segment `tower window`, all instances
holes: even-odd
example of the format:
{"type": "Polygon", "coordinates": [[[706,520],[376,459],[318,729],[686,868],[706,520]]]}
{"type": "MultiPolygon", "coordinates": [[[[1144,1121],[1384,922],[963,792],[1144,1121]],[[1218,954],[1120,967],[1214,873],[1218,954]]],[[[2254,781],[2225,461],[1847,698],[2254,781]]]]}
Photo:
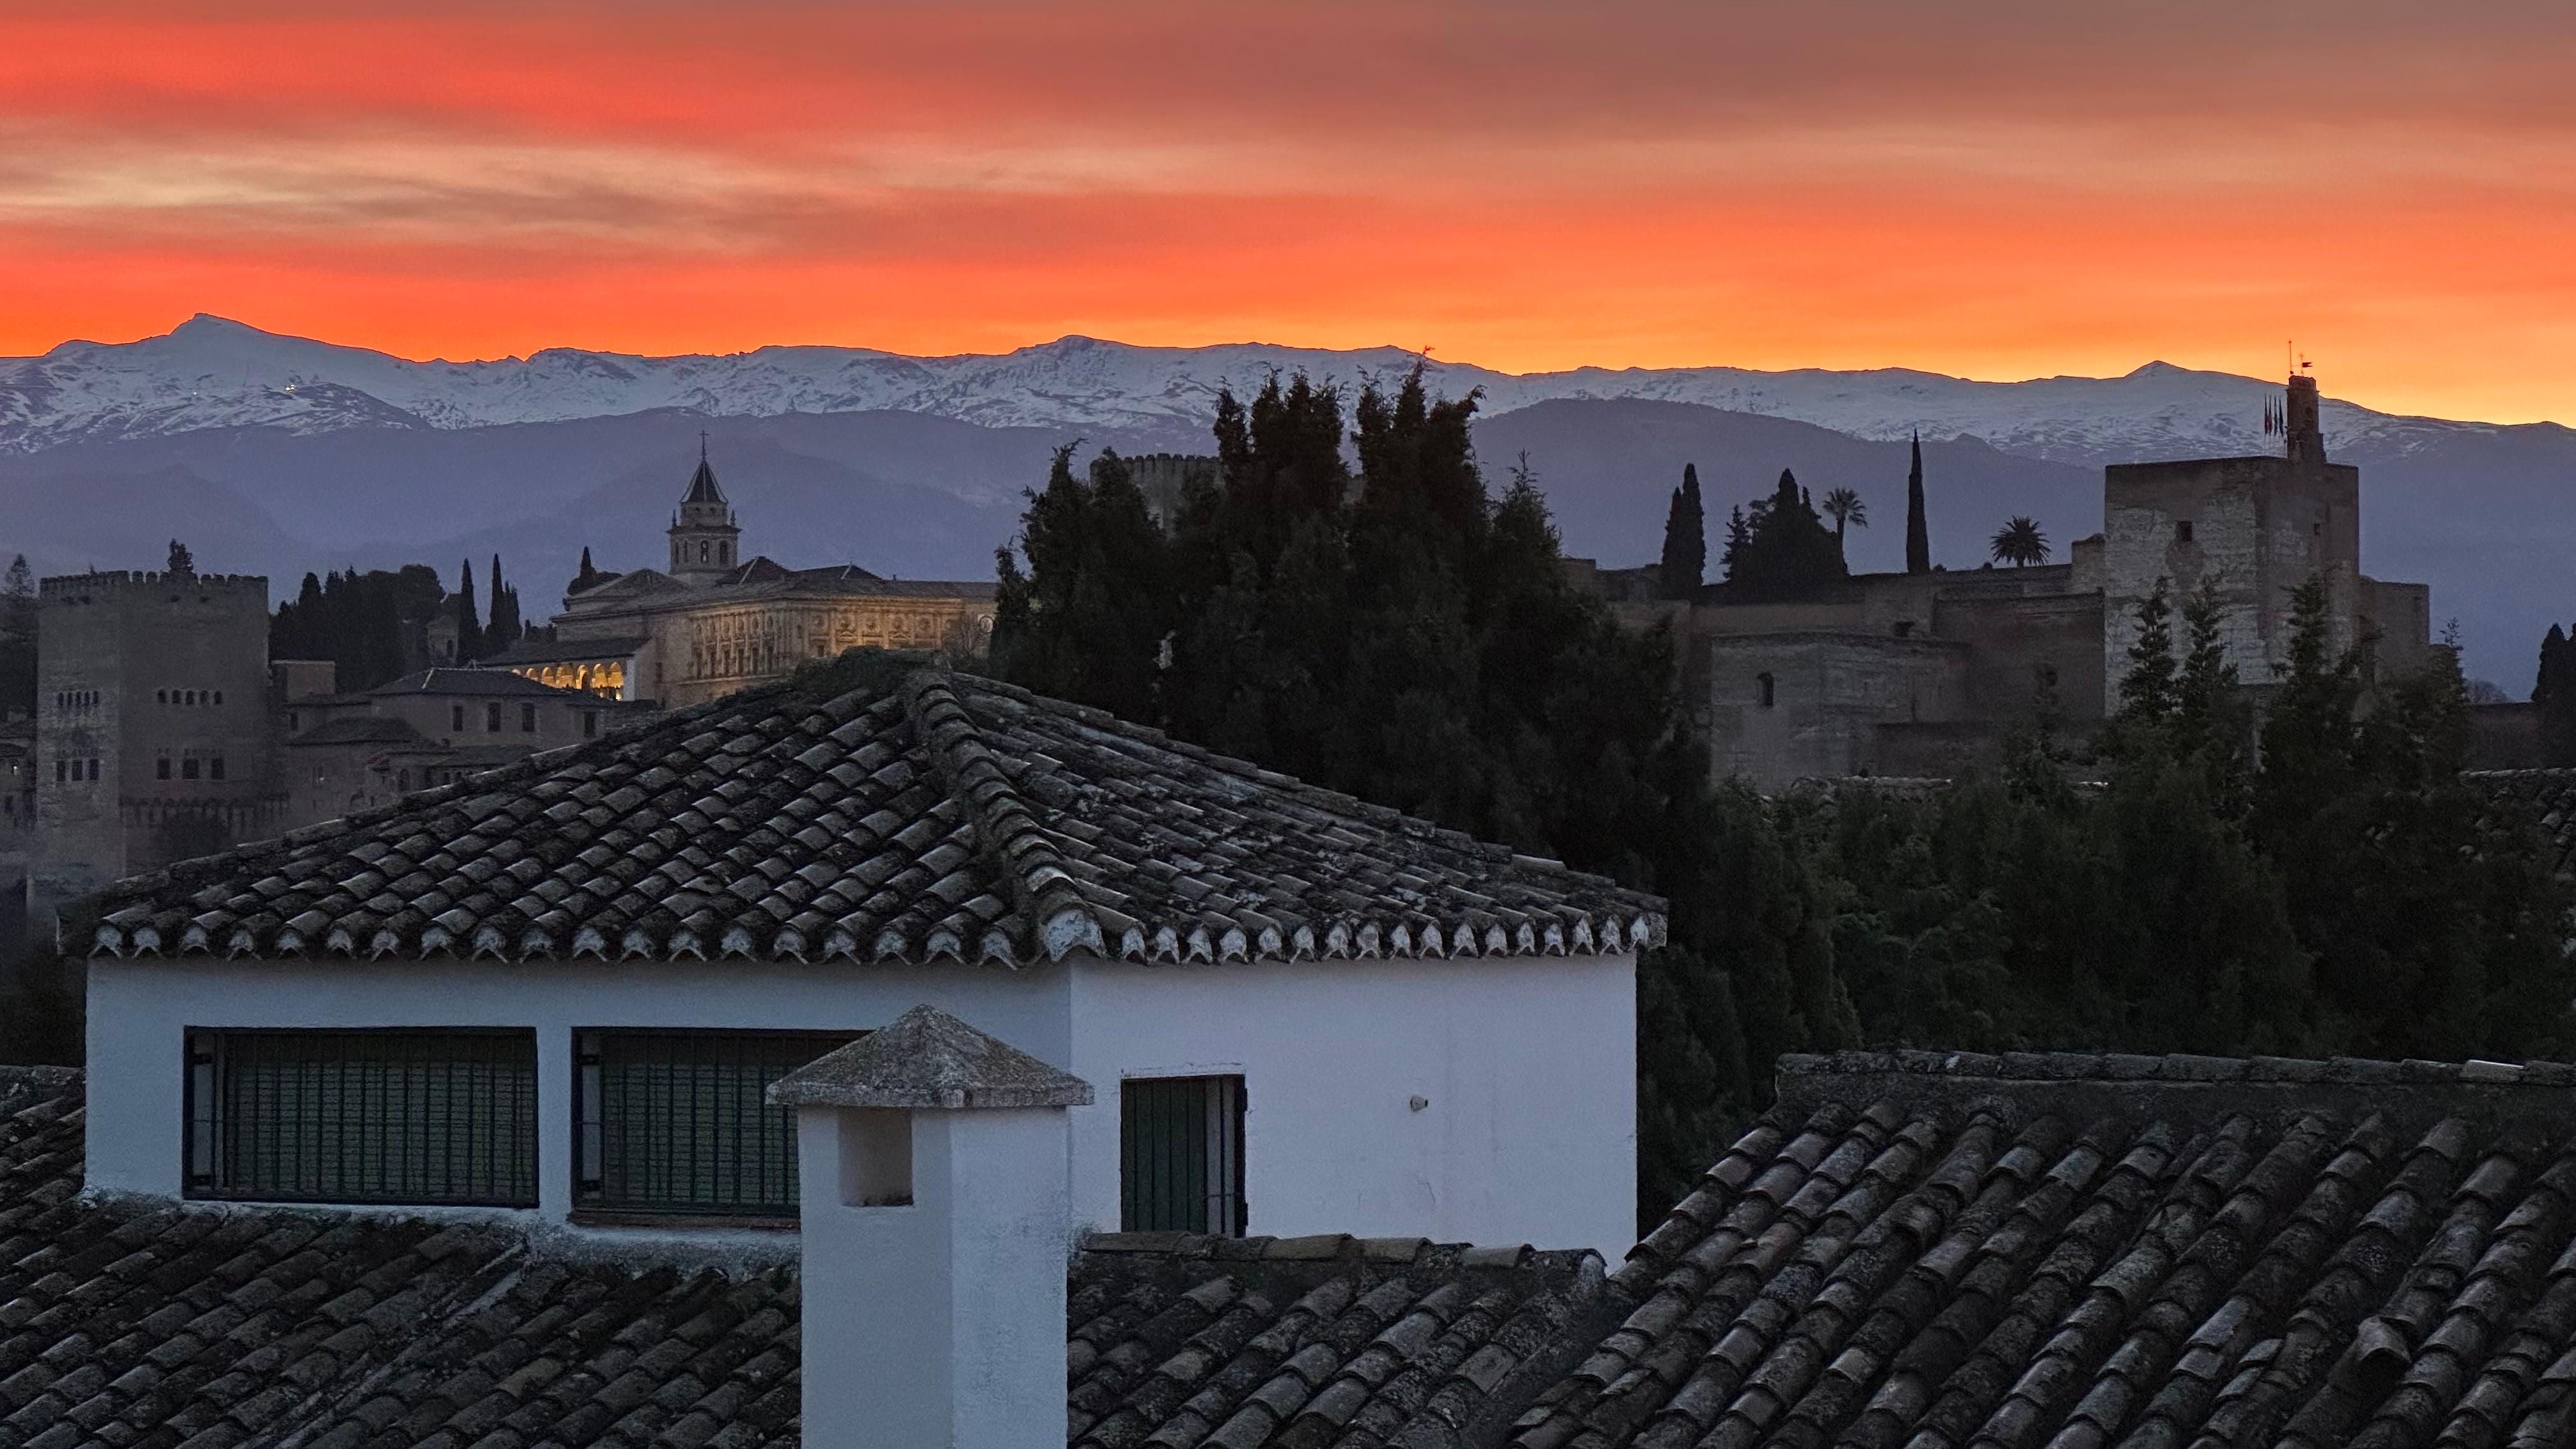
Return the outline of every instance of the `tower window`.
{"type": "Polygon", "coordinates": [[[167,780],[172,778],[172,761],[164,755],[156,760],[156,779],[167,780]]]}
{"type": "Polygon", "coordinates": [[[1776,681],[1773,674],[1766,672],[1758,675],[1756,680],[1758,700],[1761,707],[1768,708],[1776,705],[1776,681]]]}
{"type": "Polygon", "coordinates": [[[225,758],[217,754],[209,759],[209,779],[220,781],[225,779],[225,758]]]}
{"type": "Polygon", "coordinates": [[[2191,520],[2178,520],[2175,525],[2175,542],[2179,544],[2191,544],[2194,539],[2194,526],[2191,520]]]}
{"type": "Polygon", "coordinates": [[[200,778],[201,766],[200,761],[192,756],[181,761],[181,777],[186,780],[194,780],[200,778]]]}

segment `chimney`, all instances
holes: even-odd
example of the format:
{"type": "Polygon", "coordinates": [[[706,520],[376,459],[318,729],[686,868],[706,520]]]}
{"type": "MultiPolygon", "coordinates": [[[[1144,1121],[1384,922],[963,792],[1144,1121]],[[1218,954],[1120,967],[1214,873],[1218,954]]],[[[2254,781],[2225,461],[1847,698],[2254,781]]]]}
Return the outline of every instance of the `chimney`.
{"type": "Polygon", "coordinates": [[[2321,430],[2319,395],[2314,377],[2304,373],[2295,373],[2288,378],[2285,417],[2287,440],[2287,456],[2294,462],[2323,463],[2325,459],[2321,430]]]}
{"type": "Polygon", "coordinates": [[[1067,1432],[1064,1368],[1070,1227],[1068,1108],[1093,1102],[1090,1086],[927,1005],[777,1081],[769,1099],[796,1111],[800,1179],[803,1440],[817,1449],[1062,1449],[1067,1432]]]}

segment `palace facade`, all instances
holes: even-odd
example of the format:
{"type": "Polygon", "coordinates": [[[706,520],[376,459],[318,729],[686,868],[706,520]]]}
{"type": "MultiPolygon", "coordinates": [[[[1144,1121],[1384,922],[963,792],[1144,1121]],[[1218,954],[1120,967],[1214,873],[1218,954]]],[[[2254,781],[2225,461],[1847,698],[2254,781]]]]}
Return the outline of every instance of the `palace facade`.
{"type": "Polygon", "coordinates": [[[940,650],[959,655],[981,654],[990,641],[996,588],[991,582],[890,580],[852,564],[792,570],[764,556],[741,557],[739,520],[703,456],[672,518],[667,568],[591,574],[574,583],[548,641],[525,641],[479,662],[552,685],[621,700],[651,700],[669,708],[699,703],[786,676],[801,664],[859,646],[940,650]]]}

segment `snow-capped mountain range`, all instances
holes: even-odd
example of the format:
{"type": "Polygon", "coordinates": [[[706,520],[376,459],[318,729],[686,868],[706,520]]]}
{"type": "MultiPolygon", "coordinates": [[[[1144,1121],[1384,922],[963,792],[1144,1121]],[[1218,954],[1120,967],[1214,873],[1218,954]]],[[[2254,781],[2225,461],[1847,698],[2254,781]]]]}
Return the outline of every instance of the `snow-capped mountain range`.
{"type": "MultiPolygon", "coordinates": [[[[1076,336],[999,355],[912,357],[861,348],[777,345],[739,354],[652,357],[564,348],[499,361],[416,362],[369,350],[276,334],[202,313],[167,334],[122,344],[67,342],[40,357],[0,360],[0,451],[33,452],[69,443],[127,440],[222,428],[269,427],[305,435],[357,428],[459,429],[682,409],[720,418],[891,410],[999,427],[1149,429],[1206,423],[1219,386],[1252,389],[1274,371],[1351,381],[1398,375],[1416,359],[1395,347],[1339,352],[1248,343],[1189,348],[1131,346],[1076,336]]],[[[1487,416],[1558,399],[1651,399],[1807,422],[1865,439],[1977,437],[2004,451],[2071,463],[2268,451],[2259,423],[2275,383],[2152,362],[2122,377],[1981,382],[1910,370],[1762,372],[1736,368],[1596,369],[1518,375],[1437,360],[1428,366],[1437,387],[1451,396],[1481,387],[1487,416]]],[[[2433,435],[2490,425],[2393,416],[2334,401],[2325,410],[2329,447],[2403,451],[2433,435]]]]}

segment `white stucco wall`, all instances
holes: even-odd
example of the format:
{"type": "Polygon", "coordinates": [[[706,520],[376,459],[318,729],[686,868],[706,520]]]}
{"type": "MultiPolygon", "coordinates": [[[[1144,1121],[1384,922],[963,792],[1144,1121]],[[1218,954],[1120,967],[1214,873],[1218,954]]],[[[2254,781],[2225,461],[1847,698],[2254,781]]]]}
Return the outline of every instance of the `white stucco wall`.
{"type": "Polygon", "coordinates": [[[1620,957],[1277,963],[1191,968],[1092,963],[1076,969],[1070,1070],[1094,1086],[1096,1105],[1072,1112],[1074,1212],[1078,1223],[1114,1229],[1118,1222],[1118,1084],[1123,1077],[1242,1073],[1246,1080],[1245,1172],[1249,1232],[1284,1235],[1331,1232],[1599,1250],[1613,1262],[1635,1241],[1634,960],[1620,957]]]}
{"type": "Polygon", "coordinates": [[[1250,1231],[1285,1235],[1339,1232],[1622,1252],[1634,1239],[1634,958],[1618,957],[1136,966],[1092,961],[1028,971],[693,963],[94,962],[90,964],[88,1174],[93,1189],[175,1196],[181,1192],[184,1031],[190,1027],[530,1026],[538,1038],[539,1219],[562,1222],[570,1213],[572,1033],[597,1026],[868,1030],[925,1001],[1094,1085],[1097,1104],[1070,1112],[1072,1213],[1076,1228],[1118,1226],[1118,1084],[1124,1077],[1240,1073],[1247,1079],[1246,1170],[1250,1231]]]}

